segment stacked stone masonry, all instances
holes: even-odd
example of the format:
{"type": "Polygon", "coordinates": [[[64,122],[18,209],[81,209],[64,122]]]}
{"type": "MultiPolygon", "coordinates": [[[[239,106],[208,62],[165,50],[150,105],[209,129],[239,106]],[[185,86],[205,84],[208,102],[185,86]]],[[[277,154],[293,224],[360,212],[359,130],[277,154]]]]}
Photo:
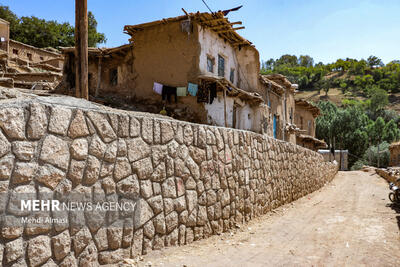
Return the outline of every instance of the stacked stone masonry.
{"type": "MultiPolygon", "coordinates": [[[[321,155],[307,149],[251,132],[200,125],[142,115],[134,113],[78,108],[35,100],[0,103],[0,193],[27,192],[82,192],[95,198],[97,194],[134,193],[140,196],[140,217],[137,226],[127,227],[94,228],[83,226],[80,230],[56,226],[46,227],[26,225],[22,227],[1,227],[0,262],[4,266],[94,266],[117,263],[122,260],[168,246],[182,245],[224,232],[282,205],[293,201],[320,188],[333,179],[337,171],[337,166],[324,161],[321,155]]],[[[12,202],[1,199],[0,212],[4,213],[12,202]]]]}

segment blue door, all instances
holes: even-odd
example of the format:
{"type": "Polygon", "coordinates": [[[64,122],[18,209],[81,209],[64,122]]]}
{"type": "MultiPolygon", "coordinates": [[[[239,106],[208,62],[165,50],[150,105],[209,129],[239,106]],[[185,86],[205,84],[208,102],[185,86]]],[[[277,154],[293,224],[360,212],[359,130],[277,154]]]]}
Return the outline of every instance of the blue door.
{"type": "Polygon", "coordinates": [[[277,137],[277,119],[275,115],[274,114],[273,121],[273,135],[276,140],[277,137]]]}

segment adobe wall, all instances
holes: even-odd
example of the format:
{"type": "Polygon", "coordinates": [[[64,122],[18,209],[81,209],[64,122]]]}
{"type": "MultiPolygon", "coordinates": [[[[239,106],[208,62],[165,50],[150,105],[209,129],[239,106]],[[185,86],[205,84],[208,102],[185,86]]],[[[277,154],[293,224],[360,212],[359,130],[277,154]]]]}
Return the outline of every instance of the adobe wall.
{"type": "MultiPolygon", "coordinates": [[[[16,263],[31,266],[39,266],[45,263],[61,266],[88,266],[92,263],[113,264],[121,260],[167,246],[184,245],[234,228],[237,223],[244,223],[277,207],[295,200],[320,188],[333,179],[337,171],[337,166],[324,161],[320,154],[295,145],[250,132],[188,123],[137,113],[106,109],[80,100],[53,97],[26,101],[9,100],[0,104],[0,193],[9,198],[17,193],[30,192],[39,197],[46,193],[62,195],[74,192],[93,200],[102,197],[123,196],[122,202],[135,198],[138,204],[134,214],[126,214],[122,212],[109,212],[98,217],[85,213],[83,219],[84,224],[71,224],[77,219],[76,214],[70,211],[67,224],[41,224],[34,227],[28,223],[20,227],[9,227],[2,225],[0,243],[0,261],[5,267],[16,263]]],[[[1,201],[1,214],[11,210],[14,201],[1,201]]],[[[14,213],[8,219],[20,219],[21,213],[14,213]]],[[[53,218],[61,215],[53,212],[48,214],[53,218]]]]}
{"type": "Polygon", "coordinates": [[[21,59],[29,61],[33,63],[37,63],[42,61],[51,59],[56,58],[62,56],[55,53],[45,51],[45,50],[38,48],[25,44],[13,40],[9,40],[9,55],[12,57],[17,57],[21,59]],[[19,50],[18,51],[18,55],[13,54],[13,49],[19,50]],[[29,60],[28,55],[29,54],[33,55],[32,56],[32,60],[29,60]]]}
{"type": "Polygon", "coordinates": [[[0,23],[0,38],[4,38],[4,42],[1,42],[0,40],[0,48],[8,53],[9,29],[9,23],[3,20],[1,20],[0,23]]]}
{"type": "Polygon", "coordinates": [[[315,137],[315,119],[310,111],[306,110],[304,107],[297,105],[295,107],[295,119],[294,123],[300,128],[303,130],[305,130],[308,132],[305,134],[315,137]],[[311,124],[311,131],[309,134],[308,129],[308,124],[309,120],[311,124]],[[301,125],[301,118],[302,116],[303,124],[304,125],[301,125]]]}
{"type": "Polygon", "coordinates": [[[139,98],[149,98],[158,101],[159,96],[152,91],[154,81],[167,85],[174,86],[187,86],[187,82],[198,83],[197,78],[199,74],[199,61],[200,47],[197,33],[196,24],[193,25],[193,32],[189,34],[182,31],[180,22],[171,22],[173,23],[164,24],[147,28],[143,31],[138,31],[135,35],[134,39],[135,47],[133,51],[134,57],[133,63],[135,72],[139,74],[135,80],[135,87],[137,90],[133,93],[139,98]]]}

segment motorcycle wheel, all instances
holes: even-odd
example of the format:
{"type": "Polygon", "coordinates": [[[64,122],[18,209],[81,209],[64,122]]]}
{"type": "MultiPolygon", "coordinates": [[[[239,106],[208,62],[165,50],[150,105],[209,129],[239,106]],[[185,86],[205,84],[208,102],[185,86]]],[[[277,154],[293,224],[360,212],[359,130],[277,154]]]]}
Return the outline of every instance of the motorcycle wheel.
{"type": "Polygon", "coordinates": [[[391,194],[390,192],[388,196],[390,201],[394,203],[396,200],[397,199],[394,193],[392,191],[391,194]]]}

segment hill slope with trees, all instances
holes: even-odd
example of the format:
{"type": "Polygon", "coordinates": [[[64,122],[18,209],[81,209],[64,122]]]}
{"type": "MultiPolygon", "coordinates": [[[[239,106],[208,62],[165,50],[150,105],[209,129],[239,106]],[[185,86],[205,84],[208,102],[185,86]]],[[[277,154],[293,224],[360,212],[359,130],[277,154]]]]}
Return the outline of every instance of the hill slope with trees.
{"type": "Polygon", "coordinates": [[[345,59],[339,59],[332,64],[314,63],[313,57],[305,56],[284,55],[277,60],[271,59],[262,63],[261,73],[267,74],[272,73],[279,73],[287,76],[290,81],[299,85],[298,98],[303,98],[316,103],[320,108],[323,115],[317,118],[316,136],[326,141],[330,147],[337,149],[349,149],[349,163],[354,168],[358,168],[364,164],[370,164],[376,166],[387,166],[389,159],[389,143],[400,140],[400,132],[399,128],[400,118],[394,107],[400,95],[400,61],[395,60],[385,65],[378,57],[370,56],[367,60],[345,59]],[[336,98],[332,98],[329,94],[333,90],[336,94],[336,98]]]}

